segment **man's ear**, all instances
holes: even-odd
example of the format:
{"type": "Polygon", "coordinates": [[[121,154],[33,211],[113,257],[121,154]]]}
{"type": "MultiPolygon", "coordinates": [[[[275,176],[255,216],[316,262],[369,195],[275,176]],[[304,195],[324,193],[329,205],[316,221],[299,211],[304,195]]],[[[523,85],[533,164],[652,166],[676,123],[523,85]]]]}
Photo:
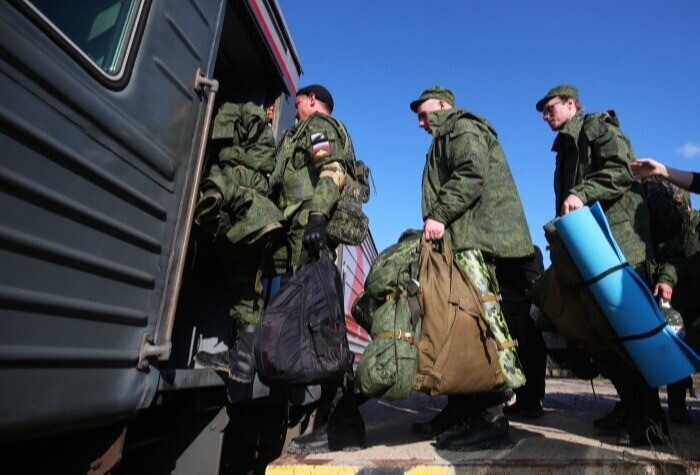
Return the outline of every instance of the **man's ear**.
{"type": "Polygon", "coordinates": [[[438,104],[441,110],[444,110],[446,108],[446,104],[443,100],[439,100],[439,102],[438,104]]]}
{"type": "Polygon", "coordinates": [[[310,107],[313,107],[315,104],[315,94],[313,93],[309,93],[307,97],[308,97],[310,107]]]}

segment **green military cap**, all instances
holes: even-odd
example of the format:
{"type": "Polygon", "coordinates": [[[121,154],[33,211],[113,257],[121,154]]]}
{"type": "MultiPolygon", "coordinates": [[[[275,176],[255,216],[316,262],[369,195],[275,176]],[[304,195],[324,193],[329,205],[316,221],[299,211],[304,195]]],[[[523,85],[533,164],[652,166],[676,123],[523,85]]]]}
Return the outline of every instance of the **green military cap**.
{"type": "Polygon", "coordinates": [[[549,90],[545,96],[536,103],[536,110],[542,113],[544,106],[551,98],[561,96],[572,97],[578,100],[578,91],[576,87],[571,85],[558,85],[549,90]]]}
{"type": "Polygon", "coordinates": [[[431,99],[443,100],[451,106],[454,107],[455,103],[453,92],[448,89],[438,86],[433,86],[423,91],[420,97],[410,103],[410,107],[413,112],[417,112],[417,108],[425,101],[431,99]]]}

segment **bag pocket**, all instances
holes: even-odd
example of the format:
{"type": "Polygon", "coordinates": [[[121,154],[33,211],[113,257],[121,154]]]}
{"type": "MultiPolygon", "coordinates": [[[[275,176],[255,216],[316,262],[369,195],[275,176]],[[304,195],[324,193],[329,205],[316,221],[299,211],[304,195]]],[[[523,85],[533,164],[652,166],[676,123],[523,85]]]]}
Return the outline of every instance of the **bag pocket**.
{"type": "Polygon", "coordinates": [[[300,335],[298,320],[290,311],[284,310],[265,312],[256,336],[255,345],[255,357],[256,371],[262,380],[271,382],[282,381],[287,381],[301,370],[301,349],[299,345],[300,335]]]}
{"type": "Polygon", "coordinates": [[[369,220],[358,204],[340,200],[327,226],[327,234],[329,238],[338,243],[350,245],[359,245],[363,242],[367,235],[369,230],[369,220]]]}
{"type": "Polygon", "coordinates": [[[330,381],[338,379],[350,366],[353,357],[348,345],[345,325],[341,321],[332,319],[322,323],[316,319],[315,315],[311,315],[308,322],[308,328],[312,344],[312,350],[316,356],[309,359],[310,374],[317,374],[309,381],[316,383],[326,380],[330,381]]]}

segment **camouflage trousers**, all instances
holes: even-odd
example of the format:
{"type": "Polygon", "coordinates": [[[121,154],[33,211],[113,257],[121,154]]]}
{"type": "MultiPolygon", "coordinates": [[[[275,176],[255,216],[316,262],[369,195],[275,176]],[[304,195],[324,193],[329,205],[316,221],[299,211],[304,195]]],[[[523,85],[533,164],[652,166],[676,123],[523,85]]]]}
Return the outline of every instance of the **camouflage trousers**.
{"type": "MultiPolygon", "coordinates": [[[[480,250],[467,250],[454,253],[454,258],[461,269],[470,276],[476,286],[481,293],[482,297],[499,295],[499,288],[495,273],[495,266],[487,264],[480,250]]],[[[499,349],[499,360],[500,366],[506,378],[504,389],[508,388],[512,389],[523,386],[527,382],[518,358],[515,346],[499,349]]],[[[511,336],[498,300],[488,300],[483,303],[484,313],[490,328],[498,341],[502,343],[511,341],[511,336]]]]}
{"type": "Polygon", "coordinates": [[[228,288],[231,301],[230,316],[239,323],[250,324],[258,324],[261,318],[264,307],[263,285],[262,281],[264,261],[264,243],[256,243],[251,245],[240,246],[238,256],[235,262],[231,264],[231,270],[228,280],[228,288]]]}

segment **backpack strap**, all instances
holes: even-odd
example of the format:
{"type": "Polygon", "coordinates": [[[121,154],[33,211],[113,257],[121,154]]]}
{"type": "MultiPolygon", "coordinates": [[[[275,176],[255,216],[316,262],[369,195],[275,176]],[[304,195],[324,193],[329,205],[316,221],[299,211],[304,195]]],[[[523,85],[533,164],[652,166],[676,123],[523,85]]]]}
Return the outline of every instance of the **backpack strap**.
{"type": "Polygon", "coordinates": [[[407,342],[415,346],[417,346],[414,335],[410,332],[401,331],[400,329],[395,329],[394,331],[386,332],[382,332],[372,337],[372,340],[389,339],[396,339],[407,342]]]}

